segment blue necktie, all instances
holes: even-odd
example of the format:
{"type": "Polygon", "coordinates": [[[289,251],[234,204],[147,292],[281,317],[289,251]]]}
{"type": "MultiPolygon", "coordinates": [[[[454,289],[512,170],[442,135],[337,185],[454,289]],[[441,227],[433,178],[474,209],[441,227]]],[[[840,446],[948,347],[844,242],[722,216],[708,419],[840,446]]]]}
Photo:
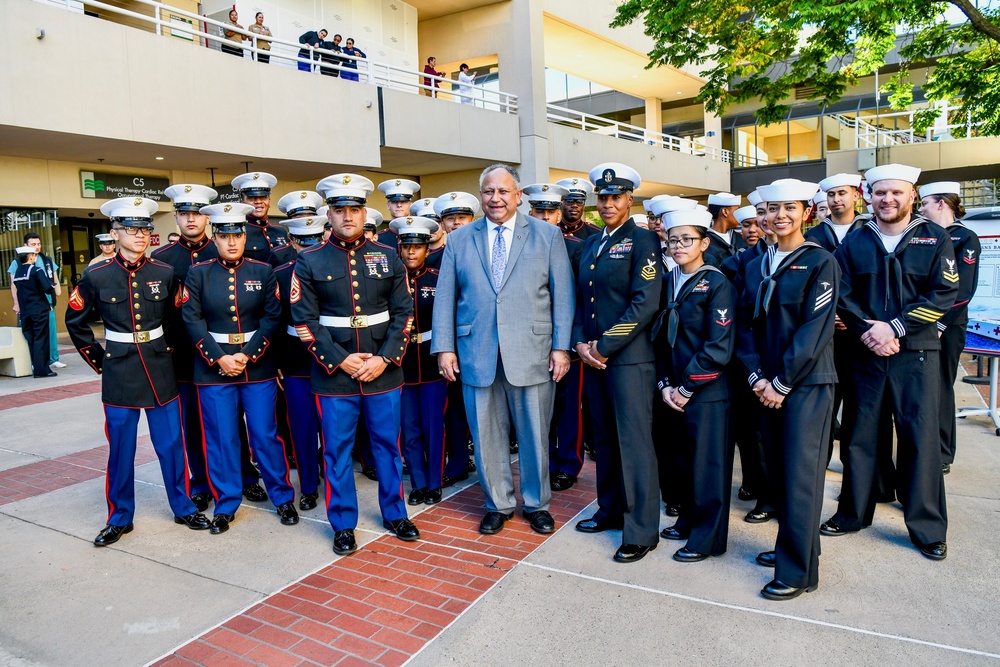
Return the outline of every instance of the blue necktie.
{"type": "Polygon", "coordinates": [[[492,276],[495,289],[499,291],[504,277],[506,260],[506,249],[503,231],[503,226],[498,225],[496,228],[497,232],[496,239],[493,247],[491,261],[492,276]]]}

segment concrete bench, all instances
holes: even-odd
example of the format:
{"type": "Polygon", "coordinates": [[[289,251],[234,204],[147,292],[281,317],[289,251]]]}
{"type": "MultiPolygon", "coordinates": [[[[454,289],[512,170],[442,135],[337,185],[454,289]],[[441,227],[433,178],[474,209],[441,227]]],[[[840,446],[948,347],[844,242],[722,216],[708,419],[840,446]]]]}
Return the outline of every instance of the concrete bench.
{"type": "Polygon", "coordinates": [[[15,377],[31,376],[32,372],[30,353],[28,345],[19,327],[0,327],[0,375],[15,377]]]}

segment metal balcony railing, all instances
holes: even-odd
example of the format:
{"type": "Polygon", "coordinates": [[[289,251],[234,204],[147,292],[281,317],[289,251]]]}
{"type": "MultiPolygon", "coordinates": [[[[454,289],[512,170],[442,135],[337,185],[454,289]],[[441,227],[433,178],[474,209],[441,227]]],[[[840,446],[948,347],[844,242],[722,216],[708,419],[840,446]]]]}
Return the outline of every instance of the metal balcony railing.
{"type": "MultiPolygon", "coordinates": [[[[167,37],[182,37],[209,48],[224,44],[237,47],[254,54],[270,55],[270,64],[295,69],[302,60],[297,55],[304,45],[274,37],[262,37],[245,29],[234,29],[232,25],[151,0],[130,0],[129,5],[149,8],[150,13],[143,13],[97,0],[87,0],[85,4],[88,11],[106,12],[128,19],[128,25],[167,37]],[[246,39],[239,45],[223,36],[224,29],[243,35],[246,39]],[[258,48],[261,41],[270,42],[271,50],[265,50],[258,48]],[[174,16],[181,20],[170,20],[174,16]]],[[[457,81],[395,66],[369,59],[356,57],[321,48],[309,48],[310,55],[316,54],[316,58],[310,58],[310,72],[318,74],[325,70],[357,75],[360,82],[419,94],[422,90],[435,97],[454,100],[471,99],[471,104],[480,108],[516,115],[518,110],[518,99],[516,95],[476,85],[463,86],[460,91],[457,81]],[[424,83],[425,78],[431,80],[430,86],[424,83]]],[[[78,0],[35,0],[46,4],[78,12],[83,11],[84,4],[78,0]]]]}

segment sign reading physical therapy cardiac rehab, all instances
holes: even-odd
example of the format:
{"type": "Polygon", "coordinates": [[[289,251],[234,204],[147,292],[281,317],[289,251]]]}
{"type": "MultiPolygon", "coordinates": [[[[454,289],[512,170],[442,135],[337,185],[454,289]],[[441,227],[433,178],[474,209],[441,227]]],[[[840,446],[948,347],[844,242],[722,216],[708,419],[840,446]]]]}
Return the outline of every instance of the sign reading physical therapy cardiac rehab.
{"type": "MultiPolygon", "coordinates": [[[[992,338],[1000,339],[1000,207],[972,209],[962,222],[979,236],[982,249],[978,258],[979,266],[979,274],[977,287],[969,306],[969,321],[968,330],[992,338]],[[997,333],[992,333],[995,328],[997,333]]],[[[962,257],[955,261],[963,261],[962,257]]]]}
{"type": "Polygon", "coordinates": [[[136,175],[112,174],[84,171],[80,171],[81,186],[81,196],[85,198],[114,199],[120,197],[143,197],[156,201],[162,201],[166,199],[163,192],[169,185],[168,179],[136,175]]]}

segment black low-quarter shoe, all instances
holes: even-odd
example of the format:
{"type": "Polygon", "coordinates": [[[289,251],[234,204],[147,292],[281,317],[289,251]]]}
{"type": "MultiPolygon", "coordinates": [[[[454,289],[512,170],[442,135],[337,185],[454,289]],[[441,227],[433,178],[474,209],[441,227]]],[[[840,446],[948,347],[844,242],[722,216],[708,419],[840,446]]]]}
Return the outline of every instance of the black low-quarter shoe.
{"type": "Polygon", "coordinates": [[[424,489],[413,489],[409,493],[407,501],[408,505],[414,506],[419,505],[424,503],[426,490],[424,489]]]}
{"type": "Polygon", "coordinates": [[[333,546],[333,550],[336,554],[341,556],[351,554],[357,550],[357,546],[353,529],[344,529],[335,532],[333,546]]]}
{"type": "Polygon", "coordinates": [[[613,561],[621,563],[630,563],[639,561],[646,556],[646,554],[655,549],[656,545],[649,546],[630,544],[622,544],[613,556],[613,561]]]}
{"type": "Polygon", "coordinates": [[[197,512],[181,517],[174,517],[174,523],[186,525],[193,530],[206,530],[210,528],[211,522],[205,515],[199,512],[197,512]]]}
{"type": "Polygon", "coordinates": [[[923,545],[919,547],[920,552],[926,557],[933,560],[944,560],[947,556],[947,543],[943,541],[939,541],[923,545]]]}
{"type": "Polygon", "coordinates": [[[212,498],[210,494],[206,493],[197,493],[191,496],[191,499],[199,512],[203,512],[207,509],[212,498]]]}
{"type": "Polygon", "coordinates": [[[592,518],[579,521],[575,527],[577,531],[588,533],[598,533],[610,530],[621,530],[623,526],[609,522],[601,521],[592,518]]]}
{"type": "Polygon", "coordinates": [[[429,505],[433,505],[439,503],[442,499],[442,491],[439,487],[438,489],[431,489],[426,491],[424,497],[424,504],[429,505]]]}
{"type": "Polygon", "coordinates": [[[318,497],[318,493],[313,493],[311,494],[304,494],[300,497],[299,504],[299,510],[306,511],[313,509],[317,506],[318,497]]]}
{"type": "Polygon", "coordinates": [[[676,561],[689,563],[702,561],[708,558],[709,554],[700,553],[690,550],[685,546],[675,552],[672,557],[676,561]]]}
{"type": "Polygon", "coordinates": [[[263,502],[268,500],[268,496],[265,490],[257,484],[251,484],[244,487],[242,491],[243,497],[249,501],[254,502],[263,502]]]}
{"type": "Polygon", "coordinates": [[[234,515],[226,514],[216,514],[213,518],[210,530],[210,533],[214,535],[220,534],[228,531],[230,523],[234,521],[235,517],[234,515]]]}
{"type": "Polygon", "coordinates": [[[420,533],[416,526],[407,518],[404,518],[391,521],[383,520],[383,526],[390,531],[399,539],[403,541],[417,541],[420,537],[420,533]]]}
{"type": "Polygon", "coordinates": [[[122,535],[131,532],[134,527],[133,523],[125,526],[120,526],[106,525],[94,540],[94,545],[99,547],[108,546],[115,543],[120,539],[122,535]]]}
{"type": "Polygon", "coordinates": [[[576,483],[577,478],[564,472],[559,472],[550,475],[550,488],[554,491],[564,491],[570,489],[576,483]]]}
{"type": "Polygon", "coordinates": [[[756,563],[762,566],[772,568],[776,567],[776,551],[766,551],[758,554],[755,559],[756,563]]]}
{"type": "Polygon", "coordinates": [[[294,525],[299,523],[299,516],[292,501],[290,501],[277,506],[276,510],[282,524],[285,525],[294,525]]]}
{"type": "Polygon", "coordinates": [[[786,584],[776,579],[766,585],[761,591],[761,595],[770,600],[780,601],[793,599],[805,592],[811,592],[817,589],[816,585],[804,587],[795,587],[786,584]]]}
{"type": "Polygon", "coordinates": [[[495,534],[501,531],[506,521],[513,517],[513,513],[504,513],[496,511],[488,511],[481,521],[479,530],[481,534],[490,535],[495,534]]]}
{"type": "Polygon", "coordinates": [[[554,532],[555,528],[555,523],[553,518],[548,511],[538,510],[533,512],[523,511],[522,513],[525,518],[529,520],[532,529],[536,532],[543,534],[549,534],[554,532]]]}

